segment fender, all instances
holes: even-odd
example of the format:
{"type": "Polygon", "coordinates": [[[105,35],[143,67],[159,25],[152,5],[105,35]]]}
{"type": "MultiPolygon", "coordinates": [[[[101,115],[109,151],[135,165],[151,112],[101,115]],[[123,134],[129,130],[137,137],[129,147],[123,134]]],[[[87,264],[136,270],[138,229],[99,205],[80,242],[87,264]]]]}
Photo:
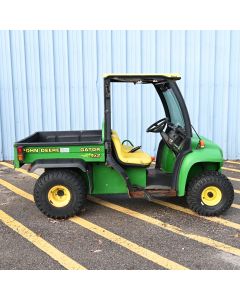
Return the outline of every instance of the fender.
{"type": "Polygon", "coordinates": [[[29,172],[33,172],[35,170],[39,168],[49,169],[54,168],[76,168],[87,174],[89,188],[89,192],[91,193],[93,189],[93,185],[92,170],[91,165],[89,165],[84,161],[80,159],[40,159],[33,162],[28,170],[29,172]]]}
{"type": "Polygon", "coordinates": [[[179,174],[178,178],[177,191],[177,195],[180,196],[184,196],[185,194],[186,186],[189,173],[193,166],[197,164],[202,163],[203,170],[216,170],[216,171],[220,170],[223,164],[223,160],[222,151],[220,147],[215,144],[211,143],[206,143],[206,147],[202,149],[195,149],[184,157],[184,158],[181,165],[179,174]]]}
{"type": "Polygon", "coordinates": [[[35,161],[30,165],[29,172],[32,172],[37,169],[40,168],[48,169],[49,168],[78,168],[85,172],[87,171],[87,166],[86,162],[80,159],[40,159],[35,161]]]}

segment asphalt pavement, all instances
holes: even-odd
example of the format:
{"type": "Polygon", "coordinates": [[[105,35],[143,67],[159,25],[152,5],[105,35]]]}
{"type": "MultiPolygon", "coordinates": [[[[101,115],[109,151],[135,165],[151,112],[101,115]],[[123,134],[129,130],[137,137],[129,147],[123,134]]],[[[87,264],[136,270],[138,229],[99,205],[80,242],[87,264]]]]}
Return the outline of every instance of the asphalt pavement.
{"type": "Polygon", "coordinates": [[[151,202],[143,199],[129,199],[124,195],[97,197],[91,197],[82,211],[75,217],[68,220],[54,220],[46,217],[35,206],[32,195],[34,185],[38,176],[21,169],[15,171],[9,162],[0,162],[0,269],[55,269],[92,269],[96,270],[111,269],[138,269],[206,269],[240,269],[240,161],[235,161],[225,162],[223,173],[229,177],[233,184],[235,191],[235,198],[233,206],[220,217],[201,217],[189,210],[184,200],[177,198],[151,202]]]}

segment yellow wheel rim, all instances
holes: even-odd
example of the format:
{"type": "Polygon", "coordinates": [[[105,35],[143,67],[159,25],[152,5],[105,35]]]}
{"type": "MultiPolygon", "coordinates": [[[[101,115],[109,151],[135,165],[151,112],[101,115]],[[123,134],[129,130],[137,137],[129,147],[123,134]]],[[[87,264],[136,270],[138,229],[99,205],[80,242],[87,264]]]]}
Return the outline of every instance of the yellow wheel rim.
{"type": "Polygon", "coordinates": [[[71,198],[71,194],[68,188],[62,185],[56,185],[51,188],[48,193],[48,200],[51,204],[52,205],[56,207],[63,207],[67,205],[70,202],[71,198]]]}
{"type": "Polygon", "coordinates": [[[217,187],[213,186],[208,186],[210,187],[206,187],[202,192],[201,197],[203,203],[209,206],[214,206],[218,204],[220,202],[222,198],[222,194],[221,190],[217,187]]]}

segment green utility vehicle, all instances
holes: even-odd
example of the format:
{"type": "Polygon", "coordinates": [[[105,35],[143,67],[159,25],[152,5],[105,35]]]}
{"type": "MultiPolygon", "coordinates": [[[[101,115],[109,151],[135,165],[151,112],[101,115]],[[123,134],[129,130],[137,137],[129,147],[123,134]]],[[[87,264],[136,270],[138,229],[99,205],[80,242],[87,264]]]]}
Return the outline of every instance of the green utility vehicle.
{"type": "Polygon", "coordinates": [[[189,116],[184,100],[176,83],[181,77],[177,74],[112,74],[104,76],[104,120],[102,130],[65,131],[38,132],[14,144],[15,161],[15,168],[19,168],[25,164],[30,164],[28,171],[32,172],[39,168],[44,168],[44,172],[37,181],[34,190],[34,198],[37,206],[46,216],[54,218],[68,218],[78,213],[88,195],[105,194],[119,194],[126,193],[131,197],[136,198],[145,197],[150,200],[154,197],[185,197],[190,208],[201,215],[210,216],[218,216],[231,206],[234,196],[233,188],[230,182],[220,171],[223,164],[223,156],[221,148],[209,140],[196,134],[192,135],[192,128],[189,116]],[[141,146],[135,146],[128,140],[121,141],[117,133],[111,126],[111,85],[117,82],[139,84],[149,84],[156,90],[165,112],[165,116],[147,128],[147,132],[159,133],[160,140],[155,162],[149,154],[141,150],[141,146]]]}

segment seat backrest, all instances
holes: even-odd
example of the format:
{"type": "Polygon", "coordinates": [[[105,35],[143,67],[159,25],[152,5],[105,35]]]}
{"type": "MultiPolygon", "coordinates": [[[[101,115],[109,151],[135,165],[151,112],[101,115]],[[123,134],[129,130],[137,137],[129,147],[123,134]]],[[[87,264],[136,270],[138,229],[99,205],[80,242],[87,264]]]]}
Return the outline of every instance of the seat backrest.
{"type": "Polygon", "coordinates": [[[113,143],[115,147],[116,151],[118,153],[118,157],[119,155],[121,156],[122,149],[122,145],[119,137],[116,131],[112,130],[112,135],[111,135],[113,143]]]}
{"type": "Polygon", "coordinates": [[[112,136],[113,152],[115,152],[115,155],[118,162],[122,165],[133,165],[139,167],[145,167],[151,164],[151,157],[146,153],[140,150],[132,153],[128,151],[132,149],[132,147],[131,146],[129,150],[127,145],[122,145],[121,141],[116,131],[112,130],[112,136]]]}

